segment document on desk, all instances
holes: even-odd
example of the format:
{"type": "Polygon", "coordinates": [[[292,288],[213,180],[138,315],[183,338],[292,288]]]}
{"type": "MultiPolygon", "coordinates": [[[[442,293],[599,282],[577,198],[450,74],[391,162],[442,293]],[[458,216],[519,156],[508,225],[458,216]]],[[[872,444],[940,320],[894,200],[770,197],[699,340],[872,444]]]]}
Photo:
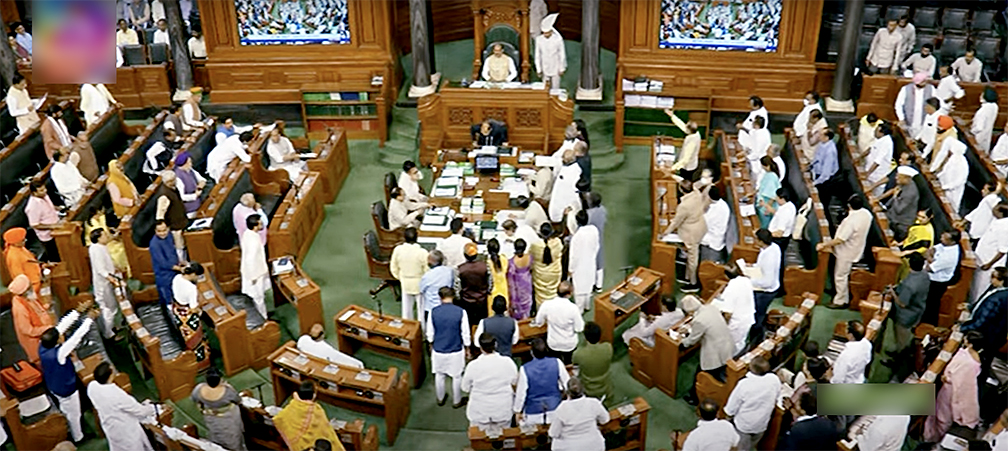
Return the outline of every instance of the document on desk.
{"type": "Polygon", "coordinates": [[[744,217],[755,216],[756,212],[755,206],[752,204],[739,203],[739,210],[740,214],[744,217]]]}
{"type": "Polygon", "coordinates": [[[355,310],[349,310],[339,317],[339,321],[341,322],[345,322],[346,321],[350,318],[356,313],[355,310]]]}
{"type": "Polygon", "coordinates": [[[680,244],[684,242],[682,240],[677,233],[670,233],[664,235],[660,237],[660,240],[665,243],[676,244],[680,244]]]}
{"type": "Polygon", "coordinates": [[[487,87],[487,83],[484,81],[473,81],[473,82],[469,84],[469,88],[478,89],[484,88],[487,87]]]}
{"type": "Polygon", "coordinates": [[[748,265],[743,259],[738,259],[736,262],[737,265],[743,273],[745,275],[751,279],[762,279],[762,273],[759,267],[753,266],[748,265]]]}
{"type": "Polygon", "coordinates": [[[446,166],[441,173],[441,177],[445,177],[450,178],[455,177],[455,178],[464,176],[464,168],[460,166],[446,166]]]}

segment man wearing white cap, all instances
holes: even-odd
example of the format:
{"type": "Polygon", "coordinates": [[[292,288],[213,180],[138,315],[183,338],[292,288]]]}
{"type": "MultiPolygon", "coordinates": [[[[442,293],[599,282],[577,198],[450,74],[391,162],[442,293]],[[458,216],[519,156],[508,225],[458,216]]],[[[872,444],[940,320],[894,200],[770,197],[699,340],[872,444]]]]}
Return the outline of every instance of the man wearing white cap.
{"type": "Polygon", "coordinates": [[[540,24],[541,35],[535,38],[535,64],[538,76],[544,80],[548,80],[550,89],[556,89],[560,87],[560,79],[566,70],[567,62],[563,39],[553,27],[559,13],[553,13],[545,17],[540,24]]]}

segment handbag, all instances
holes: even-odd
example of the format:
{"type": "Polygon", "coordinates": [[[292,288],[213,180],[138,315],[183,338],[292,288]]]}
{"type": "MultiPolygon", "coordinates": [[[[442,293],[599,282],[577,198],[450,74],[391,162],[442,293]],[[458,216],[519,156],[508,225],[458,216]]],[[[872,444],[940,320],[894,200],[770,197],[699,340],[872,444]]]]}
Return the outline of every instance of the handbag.
{"type": "Polygon", "coordinates": [[[22,360],[15,363],[13,366],[0,370],[0,378],[2,378],[3,383],[15,391],[19,392],[23,392],[37,385],[42,383],[43,379],[40,371],[32,365],[27,362],[22,360]]]}
{"type": "Polygon", "coordinates": [[[804,232],[808,219],[808,215],[812,208],[812,198],[809,197],[799,210],[796,216],[795,223],[791,238],[795,240],[802,240],[804,232]]]}

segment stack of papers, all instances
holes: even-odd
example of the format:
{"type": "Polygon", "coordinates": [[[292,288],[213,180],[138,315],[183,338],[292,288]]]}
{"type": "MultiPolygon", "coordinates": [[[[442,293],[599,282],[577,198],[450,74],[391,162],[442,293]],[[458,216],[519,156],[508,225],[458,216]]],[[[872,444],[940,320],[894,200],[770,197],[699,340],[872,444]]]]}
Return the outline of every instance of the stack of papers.
{"type": "Polygon", "coordinates": [[[508,164],[501,164],[499,169],[499,173],[502,178],[509,177],[514,177],[517,172],[516,168],[512,165],[508,164]]]}
{"type": "Polygon", "coordinates": [[[653,96],[641,96],[641,107],[648,108],[657,108],[657,97],[653,96]]]}
{"type": "Polygon", "coordinates": [[[483,214],[485,209],[485,201],[481,198],[463,198],[461,202],[460,209],[461,214],[483,214]]]}
{"type": "Polygon", "coordinates": [[[474,81],[468,85],[471,88],[479,89],[487,87],[487,83],[484,81],[474,81]]]}
{"type": "Polygon", "coordinates": [[[674,98],[670,97],[657,97],[657,107],[663,109],[670,109],[674,107],[674,98]]]}
{"type": "Polygon", "coordinates": [[[535,157],[535,161],[534,165],[538,167],[558,167],[562,165],[560,159],[552,156],[539,155],[535,157]]]}
{"type": "Polygon", "coordinates": [[[530,88],[534,90],[544,90],[545,88],[545,83],[540,81],[541,82],[535,82],[531,83],[530,88]]]}
{"type": "Polygon", "coordinates": [[[638,82],[634,83],[634,91],[639,91],[644,92],[648,91],[648,87],[649,83],[646,81],[642,81],[644,82],[638,82]]]}
{"type": "Polygon", "coordinates": [[[508,192],[509,198],[513,199],[522,196],[530,197],[530,193],[528,186],[524,181],[518,178],[509,178],[502,181],[501,190],[508,192]]]}
{"type": "Polygon", "coordinates": [[[664,154],[668,154],[674,156],[675,156],[676,152],[675,146],[668,144],[662,144],[657,146],[655,150],[658,155],[664,154]]]}
{"type": "Polygon", "coordinates": [[[458,166],[450,164],[443,169],[441,176],[444,177],[459,177],[463,176],[464,171],[463,167],[458,166]]]}
{"type": "Polygon", "coordinates": [[[518,162],[527,164],[528,163],[532,163],[534,160],[536,156],[534,152],[521,152],[521,153],[518,158],[518,162]]]}
{"type": "Polygon", "coordinates": [[[641,106],[641,96],[633,94],[624,94],[625,107],[637,107],[641,106]]]}
{"type": "Polygon", "coordinates": [[[529,177],[533,176],[537,172],[533,169],[529,168],[521,168],[516,171],[516,175],[519,177],[529,177]]]}
{"type": "Polygon", "coordinates": [[[433,195],[435,197],[455,197],[459,192],[459,188],[462,182],[461,178],[456,176],[454,177],[448,177],[442,176],[436,180],[434,184],[433,195]]]}
{"type": "Polygon", "coordinates": [[[623,79],[622,82],[622,90],[625,91],[633,91],[634,89],[634,84],[633,80],[623,79]]]}
{"type": "Polygon", "coordinates": [[[653,92],[661,92],[663,89],[663,81],[657,80],[650,80],[649,83],[648,91],[653,92]]]}

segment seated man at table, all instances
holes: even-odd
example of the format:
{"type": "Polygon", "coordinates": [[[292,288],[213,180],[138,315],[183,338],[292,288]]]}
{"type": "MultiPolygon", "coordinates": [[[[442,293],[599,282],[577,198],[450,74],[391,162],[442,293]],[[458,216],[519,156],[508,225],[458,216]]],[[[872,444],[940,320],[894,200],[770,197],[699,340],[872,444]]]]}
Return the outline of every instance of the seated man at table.
{"type": "Polygon", "coordinates": [[[53,154],[54,159],[50,171],[50,175],[56,187],[58,192],[63,199],[65,204],[69,206],[77,204],[84,195],[90,183],[80,172],[77,168],[75,162],[70,161],[70,154],[68,148],[64,148],[53,154]]]}
{"type": "Polygon", "coordinates": [[[484,121],[471,127],[472,147],[495,146],[507,145],[508,141],[507,132],[507,127],[504,123],[491,119],[485,119],[484,121]]]}
{"type": "Polygon", "coordinates": [[[500,43],[493,46],[493,52],[484,62],[481,74],[485,81],[497,83],[509,82],[515,79],[517,75],[516,67],[513,59],[508,55],[503,52],[503,47],[500,43]]]}
{"type": "Polygon", "coordinates": [[[641,340],[649,347],[653,347],[655,342],[655,333],[658,331],[666,331],[685,317],[684,312],[677,307],[674,297],[662,297],[662,310],[660,314],[655,316],[646,314],[641,312],[638,322],[633,326],[627,329],[622,335],[622,340],[629,346],[631,338],[637,338],[641,340]]]}
{"type": "Polygon", "coordinates": [[[398,187],[403,190],[406,198],[405,201],[408,208],[412,210],[428,206],[428,198],[423,192],[418,182],[423,179],[423,175],[416,163],[411,160],[405,160],[402,166],[402,171],[399,176],[397,182],[398,187]]]}
{"type": "Polygon", "coordinates": [[[391,197],[388,208],[388,218],[390,230],[396,230],[409,227],[419,227],[421,221],[420,217],[423,213],[424,209],[419,209],[409,210],[408,201],[402,188],[396,187],[391,190],[391,197]]]}
{"type": "Polygon", "coordinates": [[[322,324],[316,322],[311,328],[308,334],[302,335],[297,342],[297,350],[313,356],[327,360],[334,364],[363,369],[364,365],[361,361],[347,354],[341,352],[334,347],[325,340],[325,331],[322,324]]]}

